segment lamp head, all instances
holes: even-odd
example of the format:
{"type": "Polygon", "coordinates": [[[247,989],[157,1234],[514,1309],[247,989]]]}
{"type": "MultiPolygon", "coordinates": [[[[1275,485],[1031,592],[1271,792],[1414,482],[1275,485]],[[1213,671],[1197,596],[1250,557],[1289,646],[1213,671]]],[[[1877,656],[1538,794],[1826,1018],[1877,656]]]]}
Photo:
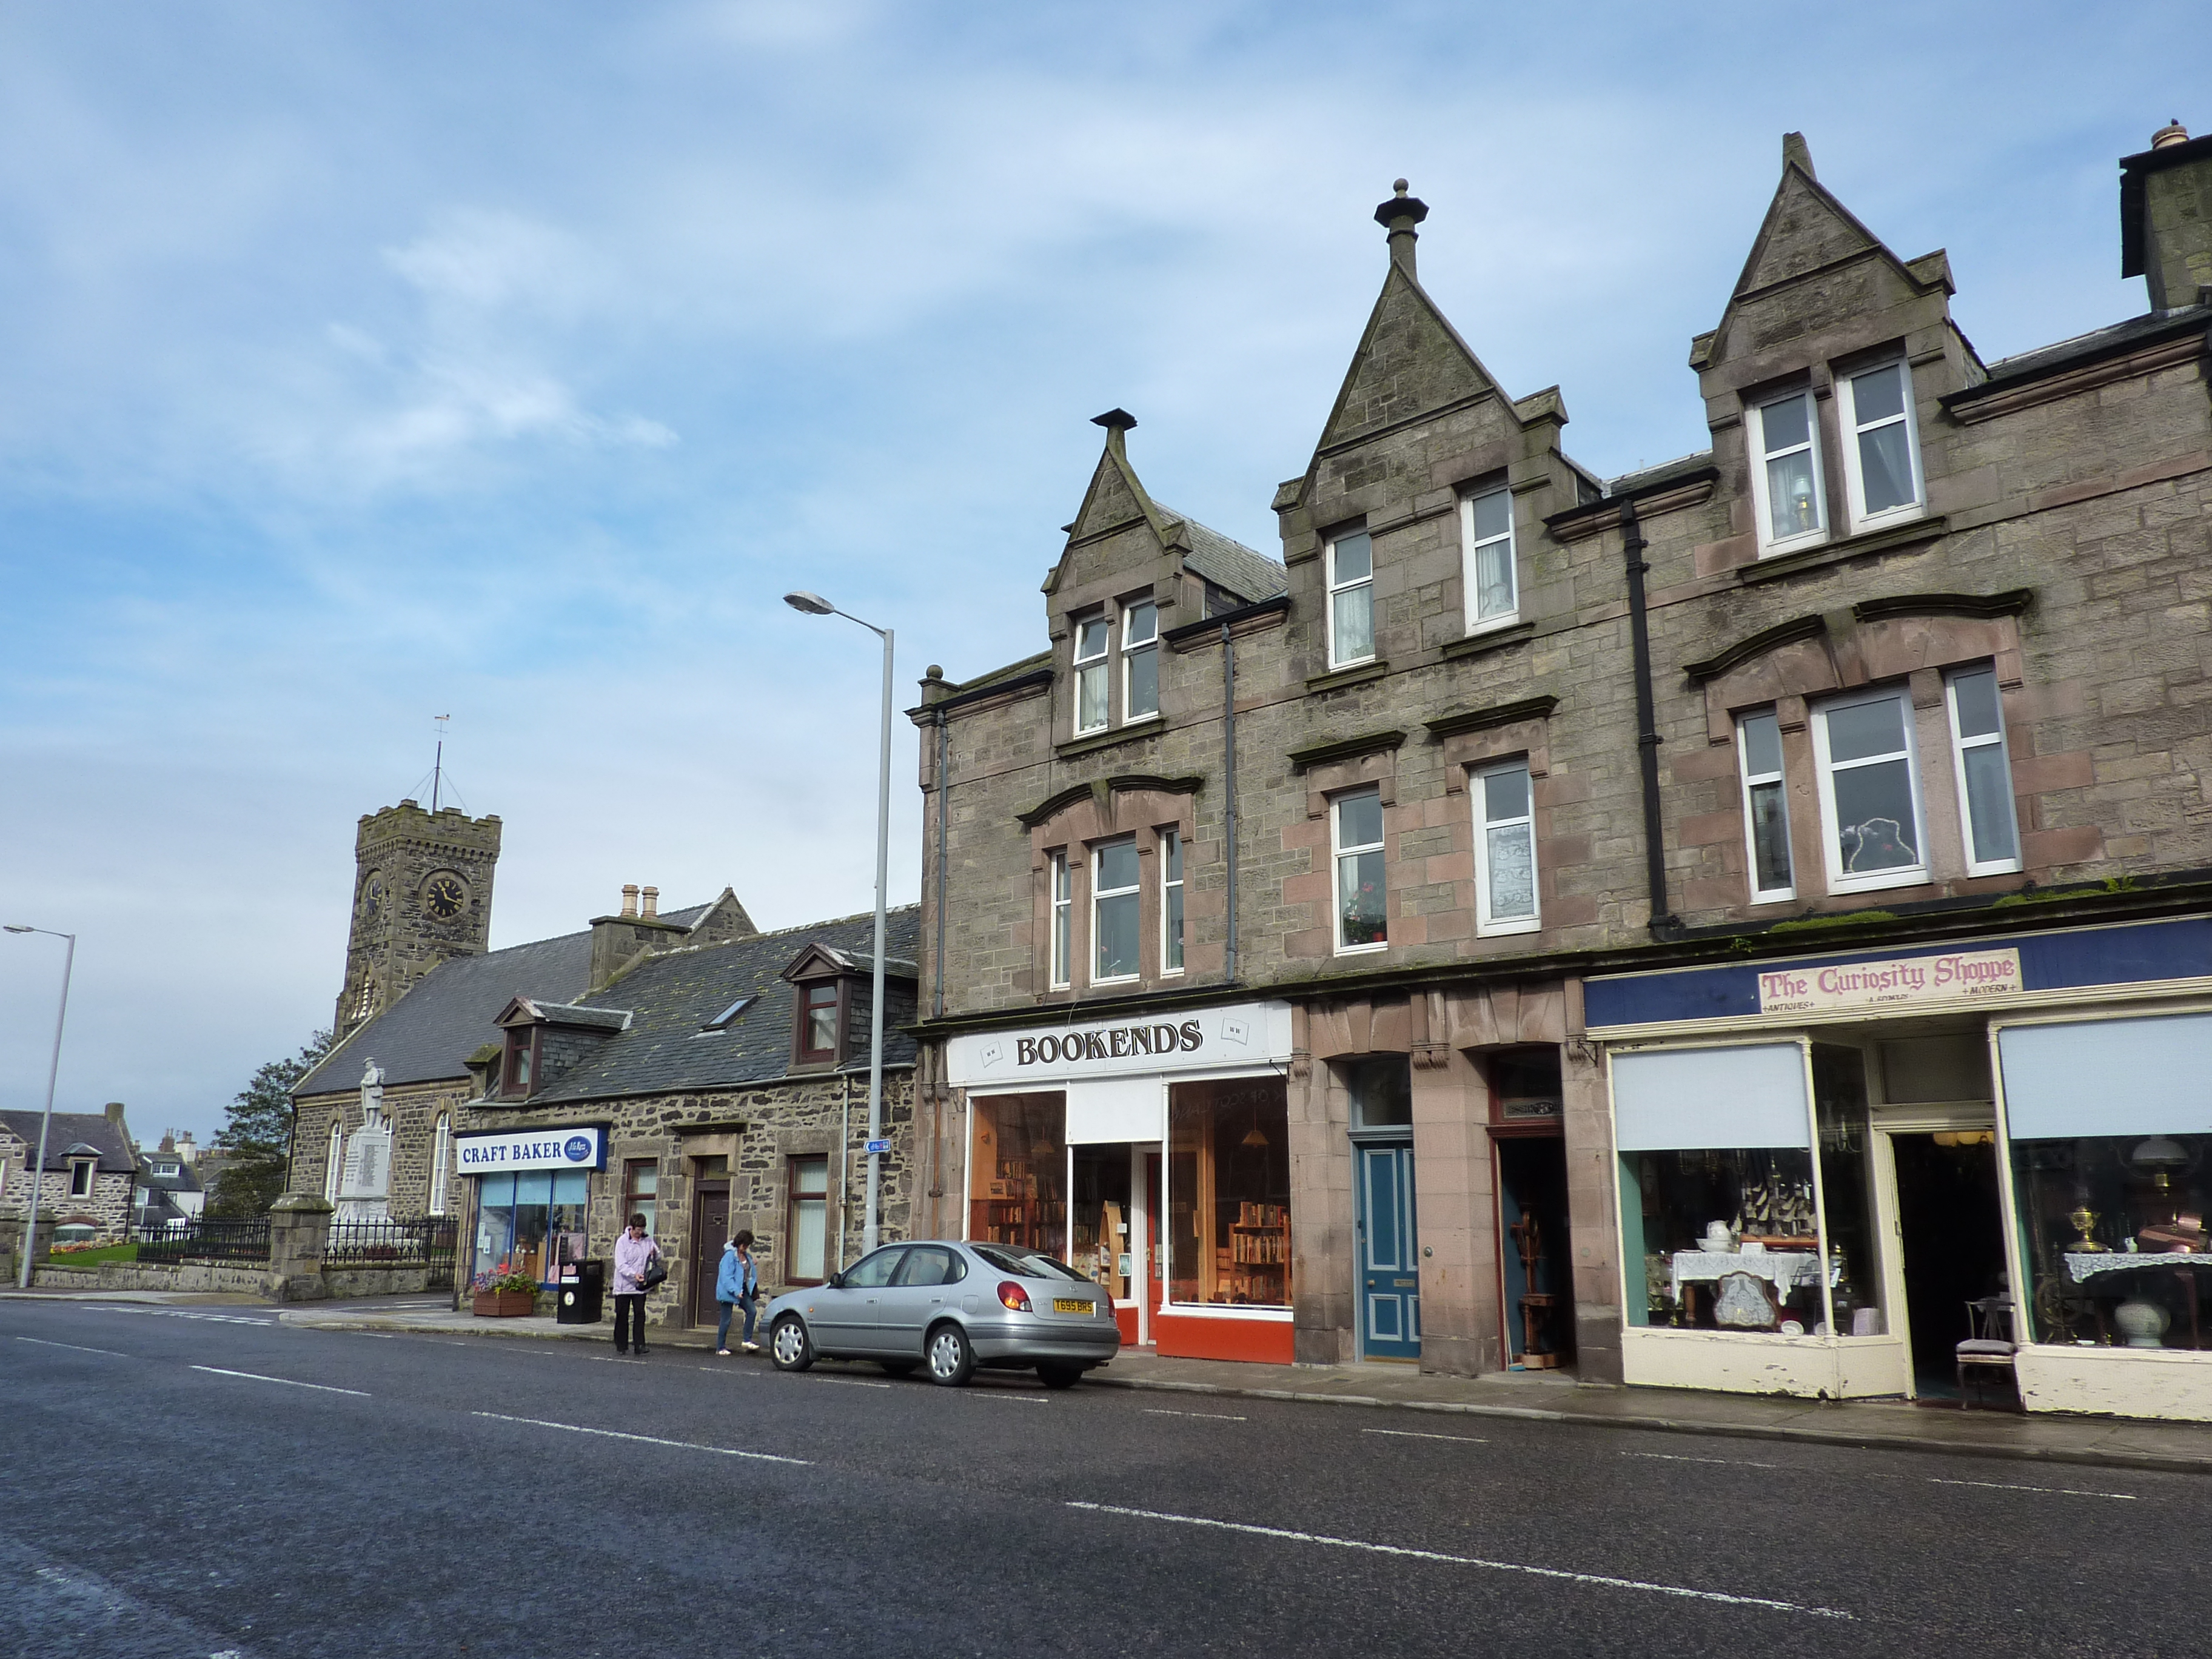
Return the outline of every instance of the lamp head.
{"type": "Polygon", "coordinates": [[[820,615],[835,614],[835,607],[821,596],[801,589],[784,595],[785,602],[794,609],[809,614],[820,615]]]}
{"type": "Polygon", "coordinates": [[[0,927],[0,931],[15,934],[28,933],[35,930],[28,925],[9,924],[0,927]]]}

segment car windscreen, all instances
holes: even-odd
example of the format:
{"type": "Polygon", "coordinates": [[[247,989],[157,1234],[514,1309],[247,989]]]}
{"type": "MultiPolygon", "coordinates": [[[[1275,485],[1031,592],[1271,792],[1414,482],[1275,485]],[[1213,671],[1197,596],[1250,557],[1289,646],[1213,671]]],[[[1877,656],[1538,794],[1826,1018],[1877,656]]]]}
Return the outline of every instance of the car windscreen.
{"type": "Polygon", "coordinates": [[[1012,1250],[1003,1247],[971,1243],[969,1247],[981,1261],[1002,1272],[1030,1278],[1055,1278],[1086,1282],[1085,1276],[1061,1262],[1042,1255],[1012,1250]]]}

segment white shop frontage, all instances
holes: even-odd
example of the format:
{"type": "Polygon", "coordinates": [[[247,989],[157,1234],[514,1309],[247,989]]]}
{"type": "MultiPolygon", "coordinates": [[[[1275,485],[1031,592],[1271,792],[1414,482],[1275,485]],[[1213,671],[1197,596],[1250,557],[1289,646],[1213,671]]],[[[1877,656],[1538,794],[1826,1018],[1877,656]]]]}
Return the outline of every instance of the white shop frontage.
{"type": "Polygon", "coordinates": [[[1126,1342],[1154,1344],[1164,1355],[1289,1361],[1291,1350],[1290,1173],[1286,1082],[1292,1043],[1288,1003],[1250,1002],[963,1035],[947,1043],[947,1079],[967,1103],[964,1237],[1038,1250],[1072,1262],[1112,1290],[1126,1342]]]}
{"type": "Polygon", "coordinates": [[[464,1133],[453,1137],[455,1169],[468,1184],[471,1275],[506,1271],[523,1273],[544,1284],[557,1283],[563,1265],[586,1258],[587,1218],[593,1184],[605,1180],[608,1125],[598,1122],[508,1132],[464,1133]]]}
{"type": "Polygon", "coordinates": [[[2017,1341],[2012,1368],[2026,1407],[2212,1420],[2212,919],[2190,918],[1991,937],[1932,946],[1592,978],[1584,991],[1589,1036],[1604,1047],[1620,1206],[1625,1380],[1634,1383],[1834,1397],[1958,1394],[1958,1343],[1994,1334],[2017,1341]]]}

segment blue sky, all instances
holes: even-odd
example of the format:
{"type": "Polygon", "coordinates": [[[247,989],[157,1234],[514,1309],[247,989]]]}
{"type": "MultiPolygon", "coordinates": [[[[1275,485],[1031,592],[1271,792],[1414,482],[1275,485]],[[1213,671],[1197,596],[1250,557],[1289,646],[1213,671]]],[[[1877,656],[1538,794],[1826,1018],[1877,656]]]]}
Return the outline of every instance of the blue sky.
{"type": "MultiPolygon", "coordinates": [[[[1949,247],[1960,322],[1986,358],[2066,337],[2142,310],[2142,285],[2118,279],[2115,163],[2170,117],[2212,129],[2202,5],[1852,6],[1801,24],[1770,6],[841,3],[90,3],[0,11],[0,916],[82,935],[60,1104],[126,1101],[136,1131],[211,1130],[250,1071],[327,1021],[340,976],[356,817],[407,795],[428,769],[434,714],[453,715],[449,763],[466,805],[504,817],[493,943],[575,929],[637,880],[678,905],[733,884],[764,927],[863,909],[870,901],[875,642],[848,623],[798,617],[777,596],[805,585],[900,633],[901,705],[928,662],[961,678],[1042,646],[1041,581],[1094,463],[1100,410],[1134,410],[1132,455],[1158,499],[1271,551],[1273,486],[1303,470],[1384,269],[1372,208],[1402,173],[1433,209],[1419,248],[1424,282],[1512,392],[1563,386],[1572,453],[1607,475],[1704,447],[1687,341],[1716,320],[1778,175],[1781,133],[1804,131],[1824,181],[1903,256],[1949,247]]],[[[35,1108],[42,1094],[59,945],[0,937],[0,1105],[35,1108]]],[[[893,892],[911,896],[919,862],[913,735],[900,723],[893,892]]]]}

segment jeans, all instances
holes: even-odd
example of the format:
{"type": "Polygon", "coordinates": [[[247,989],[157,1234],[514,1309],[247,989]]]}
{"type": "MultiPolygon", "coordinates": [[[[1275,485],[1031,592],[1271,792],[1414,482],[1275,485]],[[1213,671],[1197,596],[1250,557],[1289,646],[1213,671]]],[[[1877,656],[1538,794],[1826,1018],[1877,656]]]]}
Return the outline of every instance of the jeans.
{"type": "Polygon", "coordinates": [[[645,1330],[645,1297],[643,1294],[617,1294],[613,1298],[615,1315],[614,1341],[617,1352],[626,1352],[633,1342],[640,1353],[646,1352],[645,1330]]]}
{"type": "Polygon", "coordinates": [[[728,1334],[734,1310],[743,1309],[744,1317],[742,1340],[749,1343],[753,1340],[757,1304],[757,1294],[742,1297],[738,1303],[721,1303],[715,1345],[717,1351],[726,1349],[728,1334]]]}

